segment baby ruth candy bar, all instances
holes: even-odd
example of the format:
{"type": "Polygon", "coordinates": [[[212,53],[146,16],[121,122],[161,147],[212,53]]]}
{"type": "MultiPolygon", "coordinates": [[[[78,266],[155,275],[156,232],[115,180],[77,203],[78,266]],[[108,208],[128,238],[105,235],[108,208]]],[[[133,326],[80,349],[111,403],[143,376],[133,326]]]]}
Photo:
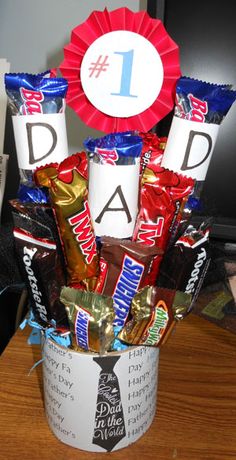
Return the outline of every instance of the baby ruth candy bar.
{"type": "Polygon", "coordinates": [[[232,105],[236,99],[236,91],[230,89],[230,85],[225,85],[210,83],[187,77],[181,77],[178,81],[176,87],[176,98],[174,114],[171,125],[165,150],[163,156],[161,166],[192,178],[198,181],[204,181],[207,173],[217,138],[220,126],[232,105]]]}

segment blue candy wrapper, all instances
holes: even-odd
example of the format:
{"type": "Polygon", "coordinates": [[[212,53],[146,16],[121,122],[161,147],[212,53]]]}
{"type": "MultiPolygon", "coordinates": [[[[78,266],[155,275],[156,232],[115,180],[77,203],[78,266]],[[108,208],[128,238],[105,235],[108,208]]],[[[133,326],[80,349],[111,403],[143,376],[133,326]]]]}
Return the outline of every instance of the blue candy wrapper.
{"type": "Polygon", "coordinates": [[[114,165],[129,164],[135,164],[137,158],[140,158],[143,144],[142,138],[131,131],[126,132],[112,133],[99,138],[94,139],[90,137],[84,141],[84,145],[88,153],[89,157],[93,159],[93,161],[102,164],[110,164],[114,165]]]}
{"type": "Polygon", "coordinates": [[[236,91],[231,89],[232,85],[211,83],[187,77],[181,77],[178,81],[176,87],[176,103],[174,115],[181,118],[207,123],[211,123],[220,124],[222,120],[229,110],[236,98],[236,91]],[[198,112],[202,112],[201,116],[198,112]]]}
{"type": "Polygon", "coordinates": [[[59,113],[64,111],[64,100],[68,87],[67,79],[61,78],[48,78],[51,74],[47,71],[39,74],[17,73],[5,73],[5,87],[9,100],[9,104],[11,109],[12,115],[32,115],[40,113],[59,113]]]}

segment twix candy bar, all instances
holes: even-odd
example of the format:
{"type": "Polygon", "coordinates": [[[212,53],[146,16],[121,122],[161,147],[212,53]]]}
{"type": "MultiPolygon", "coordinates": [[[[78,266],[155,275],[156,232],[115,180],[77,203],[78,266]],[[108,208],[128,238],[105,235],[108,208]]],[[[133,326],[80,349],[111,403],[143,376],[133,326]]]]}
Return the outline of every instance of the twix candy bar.
{"type": "MultiPolygon", "coordinates": [[[[177,230],[181,217],[181,212],[188,197],[193,188],[194,182],[192,178],[188,178],[168,170],[160,166],[156,165],[156,171],[146,168],[142,177],[142,184],[140,194],[140,207],[133,236],[133,240],[148,246],[157,247],[165,251],[170,241],[174,236],[177,230]]],[[[158,272],[161,259],[160,257],[154,260],[149,276],[148,284],[154,285],[158,272]]]]}
{"type": "Polygon", "coordinates": [[[64,160],[60,165],[54,164],[39,168],[35,173],[35,179],[38,184],[49,188],[51,202],[54,209],[64,250],[67,268],[69,285],[77,284],[84,279],[93,277],[97,275],[99,270],[98,259],[95,237],[92,225],[88,201],[86,154],[82,152],[73,155],[64,160]]]}

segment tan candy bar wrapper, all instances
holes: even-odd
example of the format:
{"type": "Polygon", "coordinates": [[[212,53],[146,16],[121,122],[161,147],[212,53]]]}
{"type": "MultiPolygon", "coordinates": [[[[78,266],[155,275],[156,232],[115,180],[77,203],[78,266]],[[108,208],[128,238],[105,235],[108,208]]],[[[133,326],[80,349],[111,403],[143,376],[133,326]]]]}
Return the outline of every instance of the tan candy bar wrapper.
{"type": "Polygon", "coordinates": [[[67,312],[70,328],[72,335],[72,341],[77,346],[87,351],[97,352],[103,354],[109,349],[114,337],[113,326],[113,322],[115,315],[113,307],[113,301],[111,297],[106,296],[91,292],[83,291],[68,287],[63,287],[61,291],[60,300],[65,306],[67,312]]]}
{"type": "Polygon", "coordinates": [[[181,312],[188,309],[191,301],[191,296],[181,292],[168,289],[151,286],[146,286],[134,296],[131,307],[131,311],[132,319],[128,321],[118,335],[119,339],[131,345],[139,345],[160,346],[166,341],[168,336],[175,325],[179,312],[181,312]]]}

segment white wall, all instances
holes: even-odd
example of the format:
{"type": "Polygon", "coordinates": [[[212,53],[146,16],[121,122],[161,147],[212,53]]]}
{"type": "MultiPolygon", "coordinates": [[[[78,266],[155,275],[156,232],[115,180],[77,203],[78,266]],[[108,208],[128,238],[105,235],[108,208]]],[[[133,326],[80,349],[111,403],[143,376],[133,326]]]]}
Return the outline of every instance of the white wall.
{"type": "MultiPolygon", "coordinates": [[[[22,72],[37,73],[45,70],[49,68],[58,67],[63,59],[63,48],[70,40],[70,34],[72,29],[81,23],[84,22],[93,10],[98,10],[103,11],[106,6],[109,11],[125,6],[135,12],[146,9],[146,0],[51,0],[0,0],[0,56],[8,59],[11,64],[11,72],[22,72]]],[[[98,137],[100,133],[87,127],[68,106],[66,112],[68,140],[70,152],[73,153],[82,148],[83,140],[89,135],[98,137]]]]}

